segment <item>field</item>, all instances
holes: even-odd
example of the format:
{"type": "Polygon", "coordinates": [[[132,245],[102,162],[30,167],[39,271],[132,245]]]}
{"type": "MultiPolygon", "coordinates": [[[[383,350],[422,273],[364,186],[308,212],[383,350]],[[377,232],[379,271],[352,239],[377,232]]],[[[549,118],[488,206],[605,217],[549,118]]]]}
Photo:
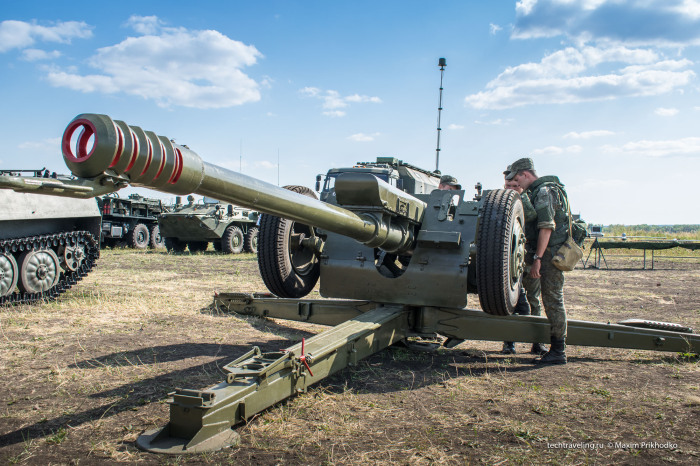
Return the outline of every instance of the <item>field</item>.
{"type": "MultiPolygon", "coordinates": [[[[281,349],[320,331],[325,327],[223,314],[211,308],[213,291],[264,291],[254,255],[225,256],[211,252],[181,255],[116,249],[103,251],[96,269],[57,302],[0,308],[0,464],[93,464],[97,463],[196,464],[528,464],[665,463],[698,464],[700,458],[700,366],[697,356],[640,351],[569,347],[569,365],[540,368],[531,365],[527,345],[519,344],[516,356],[501,355],[498,342],[467,341],[456,348],[429,353],[389,348],[314,386],[309,392],[269,408],[239,428],[241,445],[218,452],[182,457],[159,456],[137,450],[134,441],[142,431],[164,425],[168,420],[167,393],[177,387],[200,389],[223,379],[220,367],[256,345],[266,352],[281,349]]],[[[655,270],[642,270],[640,256],[609,258],[610,270],[578,269],[568,274],[565,293],[570,317],[604,322],[640,317],[700,327],[700,257],[657,259],[655,270]]],[[[478,308],[478,297],[469,295],[470,307],[478,308]]]]}

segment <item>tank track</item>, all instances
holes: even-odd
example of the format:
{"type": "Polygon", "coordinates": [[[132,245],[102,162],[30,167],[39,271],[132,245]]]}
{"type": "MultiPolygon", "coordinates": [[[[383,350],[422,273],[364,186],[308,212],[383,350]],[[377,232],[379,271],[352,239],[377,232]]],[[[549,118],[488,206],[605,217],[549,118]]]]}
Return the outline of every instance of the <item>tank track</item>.
{"type": "Polygon", "coordinates": [[[11,253],[20,253],[24,251],[45,249],[49,248],[54,249],[62,245],[81,243],[85,244],[85,258],[76,271],[62,270],[57,284],[50,289],[40,293],[30,293],[24,292],[14,293],[0,298],[0,305],[28,304],[40,301],[53,301],[62,293],[69,289],[92,270],[99,256],[99,243],[89,231],[71,231],[52,234],[12,239],[0,240],[0,252],[11,253]]]}

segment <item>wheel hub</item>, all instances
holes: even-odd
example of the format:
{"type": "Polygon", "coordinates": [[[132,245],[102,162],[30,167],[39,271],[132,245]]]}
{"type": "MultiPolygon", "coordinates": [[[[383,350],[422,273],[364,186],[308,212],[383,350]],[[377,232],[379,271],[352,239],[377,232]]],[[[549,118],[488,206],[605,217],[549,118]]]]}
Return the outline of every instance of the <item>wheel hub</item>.
{"type": "Polygon", "coordinates": [[[519,222],[516,222],[513,228],[512,235],[512,245],[510,259],[510,281],[511,289],[515,289],[517,286],[524,271],[525,247],[525,235],[519,222]]]}

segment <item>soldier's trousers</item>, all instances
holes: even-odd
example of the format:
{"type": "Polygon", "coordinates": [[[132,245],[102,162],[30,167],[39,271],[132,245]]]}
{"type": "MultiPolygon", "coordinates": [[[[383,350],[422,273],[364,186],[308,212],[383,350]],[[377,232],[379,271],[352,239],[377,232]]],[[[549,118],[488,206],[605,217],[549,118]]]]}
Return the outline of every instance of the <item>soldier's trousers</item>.
{"type": "MultiPolygon", "coordinates": [[[[550,335],[555,338],[565,340],[567,333],[567,319],[564,301],[563,289],[564,283],[564,273],[551,263],[552,255],[550,248],[547,248],[541,260],[540,279],[533,279],[529,275],[529,267],[525,267],[528,273],[523,279],[532,315],[541,315],[541,311],[539,299],[541,297],[545,312],[550,324],[550,335]]],[[[532,254],[526,254],[526,265],[532,265],[532,254]]]]}

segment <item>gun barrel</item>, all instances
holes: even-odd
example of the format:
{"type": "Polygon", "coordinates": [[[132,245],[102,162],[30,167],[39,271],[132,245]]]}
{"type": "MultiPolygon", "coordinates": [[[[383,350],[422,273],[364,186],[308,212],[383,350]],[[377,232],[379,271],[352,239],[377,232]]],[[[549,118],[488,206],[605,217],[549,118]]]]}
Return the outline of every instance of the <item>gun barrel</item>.
{"type": "Polygon", "coordinates": [[[375,216],[361,214],[290,191],[243,174],[202,161],[198,154],[186,147],[173,143],[170,139],[111,118],[105,115],[81,114],[69,124],[63,135],[62,148],[65,163],[74,175],[81,178],[100,179],[102,184],[123,185],[126,180],[131,184],[178,195],[194,193],[207,196],[348,236],[358,241],[391,251],[404,251],[414,242],[412,232],[405,227],[387,225],[375,216]]]}

